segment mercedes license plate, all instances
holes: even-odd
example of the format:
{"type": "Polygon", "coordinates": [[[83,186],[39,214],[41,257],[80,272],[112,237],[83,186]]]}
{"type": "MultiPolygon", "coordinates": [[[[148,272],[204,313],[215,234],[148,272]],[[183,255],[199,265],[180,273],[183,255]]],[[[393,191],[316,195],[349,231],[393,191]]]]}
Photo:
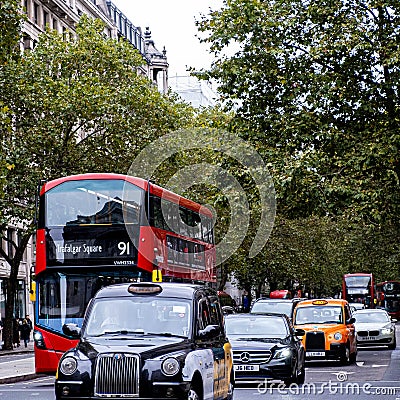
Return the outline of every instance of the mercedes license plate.
{"type": "Polygon", "coordinates": [[[259,371],[259,365],[234,365],[234,370],[237,371],[259,371]]]}

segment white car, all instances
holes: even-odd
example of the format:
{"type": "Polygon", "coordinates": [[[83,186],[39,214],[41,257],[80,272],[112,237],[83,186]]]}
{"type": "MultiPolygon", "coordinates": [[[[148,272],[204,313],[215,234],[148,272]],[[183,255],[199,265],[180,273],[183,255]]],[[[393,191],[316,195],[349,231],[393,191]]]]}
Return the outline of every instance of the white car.
{"type": "Polygon", "coordinates": [[[392,320],[387,312],[382,309],[362,309],[354,312],[352,315],[355,319],[355,327],[357,340],[357,344],[361,346],[368,345],[376,346],[381,345],[387,346],[391,349],[396,349],[396,326],[395,324],[396,320],[392,320]]]}
{"type": "Polygon", "coordinates": [[[349,303],[349,305],[351,309],[353,312],[363,309],[365,309],[365,305],[362,303],[355,303],[351,302],[353,303],[349,303]]]}

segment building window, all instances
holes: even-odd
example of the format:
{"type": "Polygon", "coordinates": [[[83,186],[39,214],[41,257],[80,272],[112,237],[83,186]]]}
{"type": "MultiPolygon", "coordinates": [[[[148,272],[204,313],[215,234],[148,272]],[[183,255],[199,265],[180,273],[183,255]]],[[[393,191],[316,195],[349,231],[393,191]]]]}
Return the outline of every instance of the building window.
{"type": "Polygon", "coordinates": [[[45,29],[49,23],[49,14],[46,12],[44,12],[43,15],[43,28],[45,29]]]}
{"type": "Polygon", "coordinates": [[[37,26],[38,25],[39,11],[39,5],[35,3],[34,4],[34,22],[37,26]]]}
{"type": "MultiPolygon", "coordinates": [[[[25,293],[26,288],[25,281],[21,280],[18,280],[17,285],[16,291],[14,295],[15,296],[14,303],[14,310],[13,314],[14,314],[16,318],[24,318],[26,314],[26,310],[25,293]]],[[[8,279],[4,278],[0,280],[0,311],[2,320],[5,316],[5,309],[7,294],[6,296],[7,291],[8,279]]]]}
{"type": "Polygon", "coordinates": [[[24,0],[24,11],[26,15],[30,15],[28,13],[28,0],[24,0]]]}
{"type": "Polygon", "coordinates": [[[58,21],[57,19],[53,19],[53,29],[57,31],[58,31],[58,21]]]}

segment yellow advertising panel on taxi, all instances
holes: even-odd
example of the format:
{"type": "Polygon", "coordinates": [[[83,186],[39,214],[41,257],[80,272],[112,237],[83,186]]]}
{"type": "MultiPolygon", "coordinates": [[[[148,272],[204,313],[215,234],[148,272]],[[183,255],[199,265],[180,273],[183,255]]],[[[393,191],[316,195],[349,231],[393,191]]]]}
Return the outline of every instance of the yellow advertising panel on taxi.
{"type": "Polygon", "coordinates": [[[356,337],[354,324],[355,320],[351,316],[351,312],[347,301],[340,299],[316,299],[303,301],[299,303],[295,310],[293,321],[295,328],[303,329],[306,332],[302,339],[306,352],[306,360],[315,359],[338,359],[344,364],[348,364],[356,361],[357,351],[356,337]]]}

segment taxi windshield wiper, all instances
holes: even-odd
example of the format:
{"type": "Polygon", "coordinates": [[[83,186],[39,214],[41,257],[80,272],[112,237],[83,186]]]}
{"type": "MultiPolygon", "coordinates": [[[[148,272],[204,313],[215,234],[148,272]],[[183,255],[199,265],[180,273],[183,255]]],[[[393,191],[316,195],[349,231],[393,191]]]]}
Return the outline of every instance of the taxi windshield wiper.
{"type": "Polygon", "coordinates": [[[121,329],[123,330],[107,331],[97,334],[91,336],[93,336],[97,337],[107,335],[117,335],[138,334],[143,335],[145,331],[141,330],[125,330],[121,329]]]}
{"type": "Polygon", "coordinates": [[[158,333],[150,332],[146,332],[147,335],[163,336],[168,337],[174,337],[183,338],[187,338],[187,336],[175,334],[168,332],[156,332],[158,333]]]}

